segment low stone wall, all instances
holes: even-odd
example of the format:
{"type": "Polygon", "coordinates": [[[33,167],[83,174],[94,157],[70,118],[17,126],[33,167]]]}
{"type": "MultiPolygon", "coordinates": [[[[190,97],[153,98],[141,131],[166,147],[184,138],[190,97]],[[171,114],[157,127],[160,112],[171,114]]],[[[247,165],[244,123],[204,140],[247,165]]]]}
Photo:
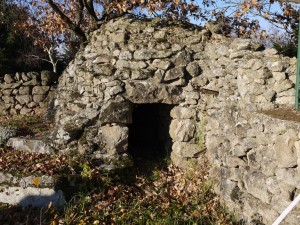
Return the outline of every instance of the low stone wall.
{"type": "MultiPolygon", "coordinates": [[[[242,212],[242,218],[252,224],[272,224],[279,215],[299,193],[300,183],[299,163],[300,155],[300,123],[298,122],[273,118],[262,113],[234,110],[228,106],[222,110],[219,115],[212,115],[207,126],[208,131],[206,140],[209,158],[213,166],[210,174],[215,178],[218,184],[215,189],[222,198],[227,207],[237,212],[242,212]],[[230,117],[227,115],[235,115],[230,117]]],[[[298,206],[287,216],[283,224],[297,224],[300,213],[300,207],[298,206]]],[[[286,113],[283,112],[282,119],[286,113]]]]}
{"type": "Polygon", "coordinates": [[[44,114],[47,110],[49,101],[53,98],[56,83],[57,79],[57,75],[49,71],[42,71],[41,73],[33,72],[10,74],[5,74],[3,78],[1,78],[0,83],[0,113],[7,115],[23,115],[44,114]]]}

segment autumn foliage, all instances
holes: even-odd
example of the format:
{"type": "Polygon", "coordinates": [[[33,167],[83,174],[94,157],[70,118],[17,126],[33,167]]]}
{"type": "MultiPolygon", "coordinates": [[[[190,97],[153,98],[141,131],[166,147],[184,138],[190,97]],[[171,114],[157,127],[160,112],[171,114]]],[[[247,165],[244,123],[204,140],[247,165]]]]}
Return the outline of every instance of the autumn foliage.
{"type": "Polygon", "coordinates": [[[113,17],[125,14],[133,14],[137,16],[155,16],[164,17],[186,21],[192,18],[206,20],[215,18],[222,19],[228,18],[237,25],[244,28],[253,26],[257,21],[253,22],[248,16],[253,15],[260,16],[276,24],[281,24],[287,29],[294,26],[297,15],[297,11],[293,4],[288,2],[279,2],[282,12],[271,11],[271,5],[274,4],[274,0],[265,0],[261,1],[255,0],[236,1],[238,0],[226,1],[203,0],[199,2],[179,0],[17,0],[21,6],[26,8],[31,16],[30,19],[17,26],[22,29],[28,34],[39,37],[38,42],[49,45],[49,42],[55,43],[68,40],[71,30],[83,43],[87,38],[87,34],[91,31],[101,26],[102,22],[113,17]]]}
{"type": "Polygon", "coordinates": [[[224,34],[229,35],[234,35],[240,37],[267,37],[266,32],[260,30],[260,24],[257,17],[263,18],[278,27],[281,27],[293,35],[298,23],[298,11],[295,4],[286,1],[264,0],[232,0],[228,1],[220,0],[206,0],[196,1],[192,0],[188,1],[184,0],[10,0],[15,4],[19,6],[21,16],[25,18],[12,25],[17,32],[21,32],[30,37],[34,38],[36,46],[42,47],[48,55],[47,61],[53,65],[54,71],[58,60],[57,51],[58,47],[63,45],[64,47],[75,46],[77,42],[83,44],[87,41],[87,37],[90,32],[98,28],[106,21],[117,16],[128,15],[133,15],[139,17],[162,17],[174,20],[188,21],[192,19],[197,22],[212,20],[216,20],[222,23],[224,27],[224,34]],[[277,7],[272,7],[277,4],[277,7]]]}

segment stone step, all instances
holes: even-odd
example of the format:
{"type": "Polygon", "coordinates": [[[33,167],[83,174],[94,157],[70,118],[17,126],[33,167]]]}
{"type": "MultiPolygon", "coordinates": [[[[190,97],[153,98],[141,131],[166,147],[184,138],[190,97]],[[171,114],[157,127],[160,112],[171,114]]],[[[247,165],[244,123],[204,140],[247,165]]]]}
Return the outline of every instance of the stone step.
{"type": "Polygon", "coordinates": [[[7,143],[6,146],[10,147],[15,150],[18,150],[32,152],[38,153],[51,154],[51,148],[49,144],[45,141],[41,139],[28,139],[20,137],[13,137],[15,138],[10,138],[7,143]]]}
{"type": "Polygon", "coordinates": [[[23,207],[30,205],[34,207],[44,207],[52,203],[53,205],[58,207],[63,205],[65,202],[65,196],[62,190],[58,190],[55,184],[55,180],[53,177],[45,175],[41,176],[37,176],[29,175],[31,176],[13,175],[9,173],[0,172],[0,202],[5,203],[11,205],[19,205],[23,207]]]}
{"type": "Polygon", "coordinates": [[[53,206],[59,207],[63,205],[64,205],[65,201],[64,195],[62,191],[61,190],[55,191],[54,189],[48,188],[27,187],[23,188],[23,187],[12,186],[0,185],[0,201],[1,203],[5,203],[11,205],[19,205],[23,207],[30,206],[30,205],[34,207],[47,207],[51,202],[53,206]]]}

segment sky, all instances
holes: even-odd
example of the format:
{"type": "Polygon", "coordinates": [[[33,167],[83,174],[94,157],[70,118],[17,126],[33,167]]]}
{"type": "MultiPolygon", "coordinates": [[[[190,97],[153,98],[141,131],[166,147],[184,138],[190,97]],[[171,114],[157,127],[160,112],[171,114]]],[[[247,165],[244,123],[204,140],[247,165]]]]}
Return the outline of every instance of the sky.
{"type": "MultiPolygon", "coordinates": [[[[284,32],[284,30],[283,29],[279,29],[263,18],[259,16],[251,15],[250,18],[256,19],[259,21],[262,30],[266,30],[267,32],[277,30],[280,32],[284,32]]],[[[239,1],[242,2],[245,0],[228,0],[220,1],[216,0],[217,4],[218,4],[219,8],[223,8],[230,5],[231,3],[229,2],[235,1],[235,2],[239,1]]],[[[274,12],[282,13],[282,10],[281,10],[279,5],[278,2],[274,2],[276,3],[270,5],[269,11],[274,12]]],[[[191,18],[191,22],[195,24],[205,25],[202,23],[199,21],[192,19],[191,18]]],[[[202,0],[195,0],[194,3],[201,5],[202,0]]],[[[293,6],[298,7],[300,6],[300,4],[296,5],[296,4],[293,6]]],[[[286,0],[289,1],[291,1],[290,0],[286,0]]],[[[190,2],[189,0],[188,2],[190,2]]],[[[291,0],[292,1],[294,0],[291,0]]]]}

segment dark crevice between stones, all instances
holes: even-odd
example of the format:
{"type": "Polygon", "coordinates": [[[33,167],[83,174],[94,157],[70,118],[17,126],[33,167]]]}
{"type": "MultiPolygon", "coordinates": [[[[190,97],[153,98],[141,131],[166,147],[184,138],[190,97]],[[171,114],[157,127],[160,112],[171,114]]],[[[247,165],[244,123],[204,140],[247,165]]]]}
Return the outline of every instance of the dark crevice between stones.
{"type": "Polygon", "coordinates": [[[169,157],[172,145],[172,140],[169,133],[169,129],[172,118],[170,116],[170,111],[175,106],[166,104],[162,104],[139,104],[135,105],[132,118],[133,120],[132,124],[129,127],[129,140],[128,151],[132,156],[134,161],[145,160],[151,160],[153,161],[165,159],[169,157]]]}

